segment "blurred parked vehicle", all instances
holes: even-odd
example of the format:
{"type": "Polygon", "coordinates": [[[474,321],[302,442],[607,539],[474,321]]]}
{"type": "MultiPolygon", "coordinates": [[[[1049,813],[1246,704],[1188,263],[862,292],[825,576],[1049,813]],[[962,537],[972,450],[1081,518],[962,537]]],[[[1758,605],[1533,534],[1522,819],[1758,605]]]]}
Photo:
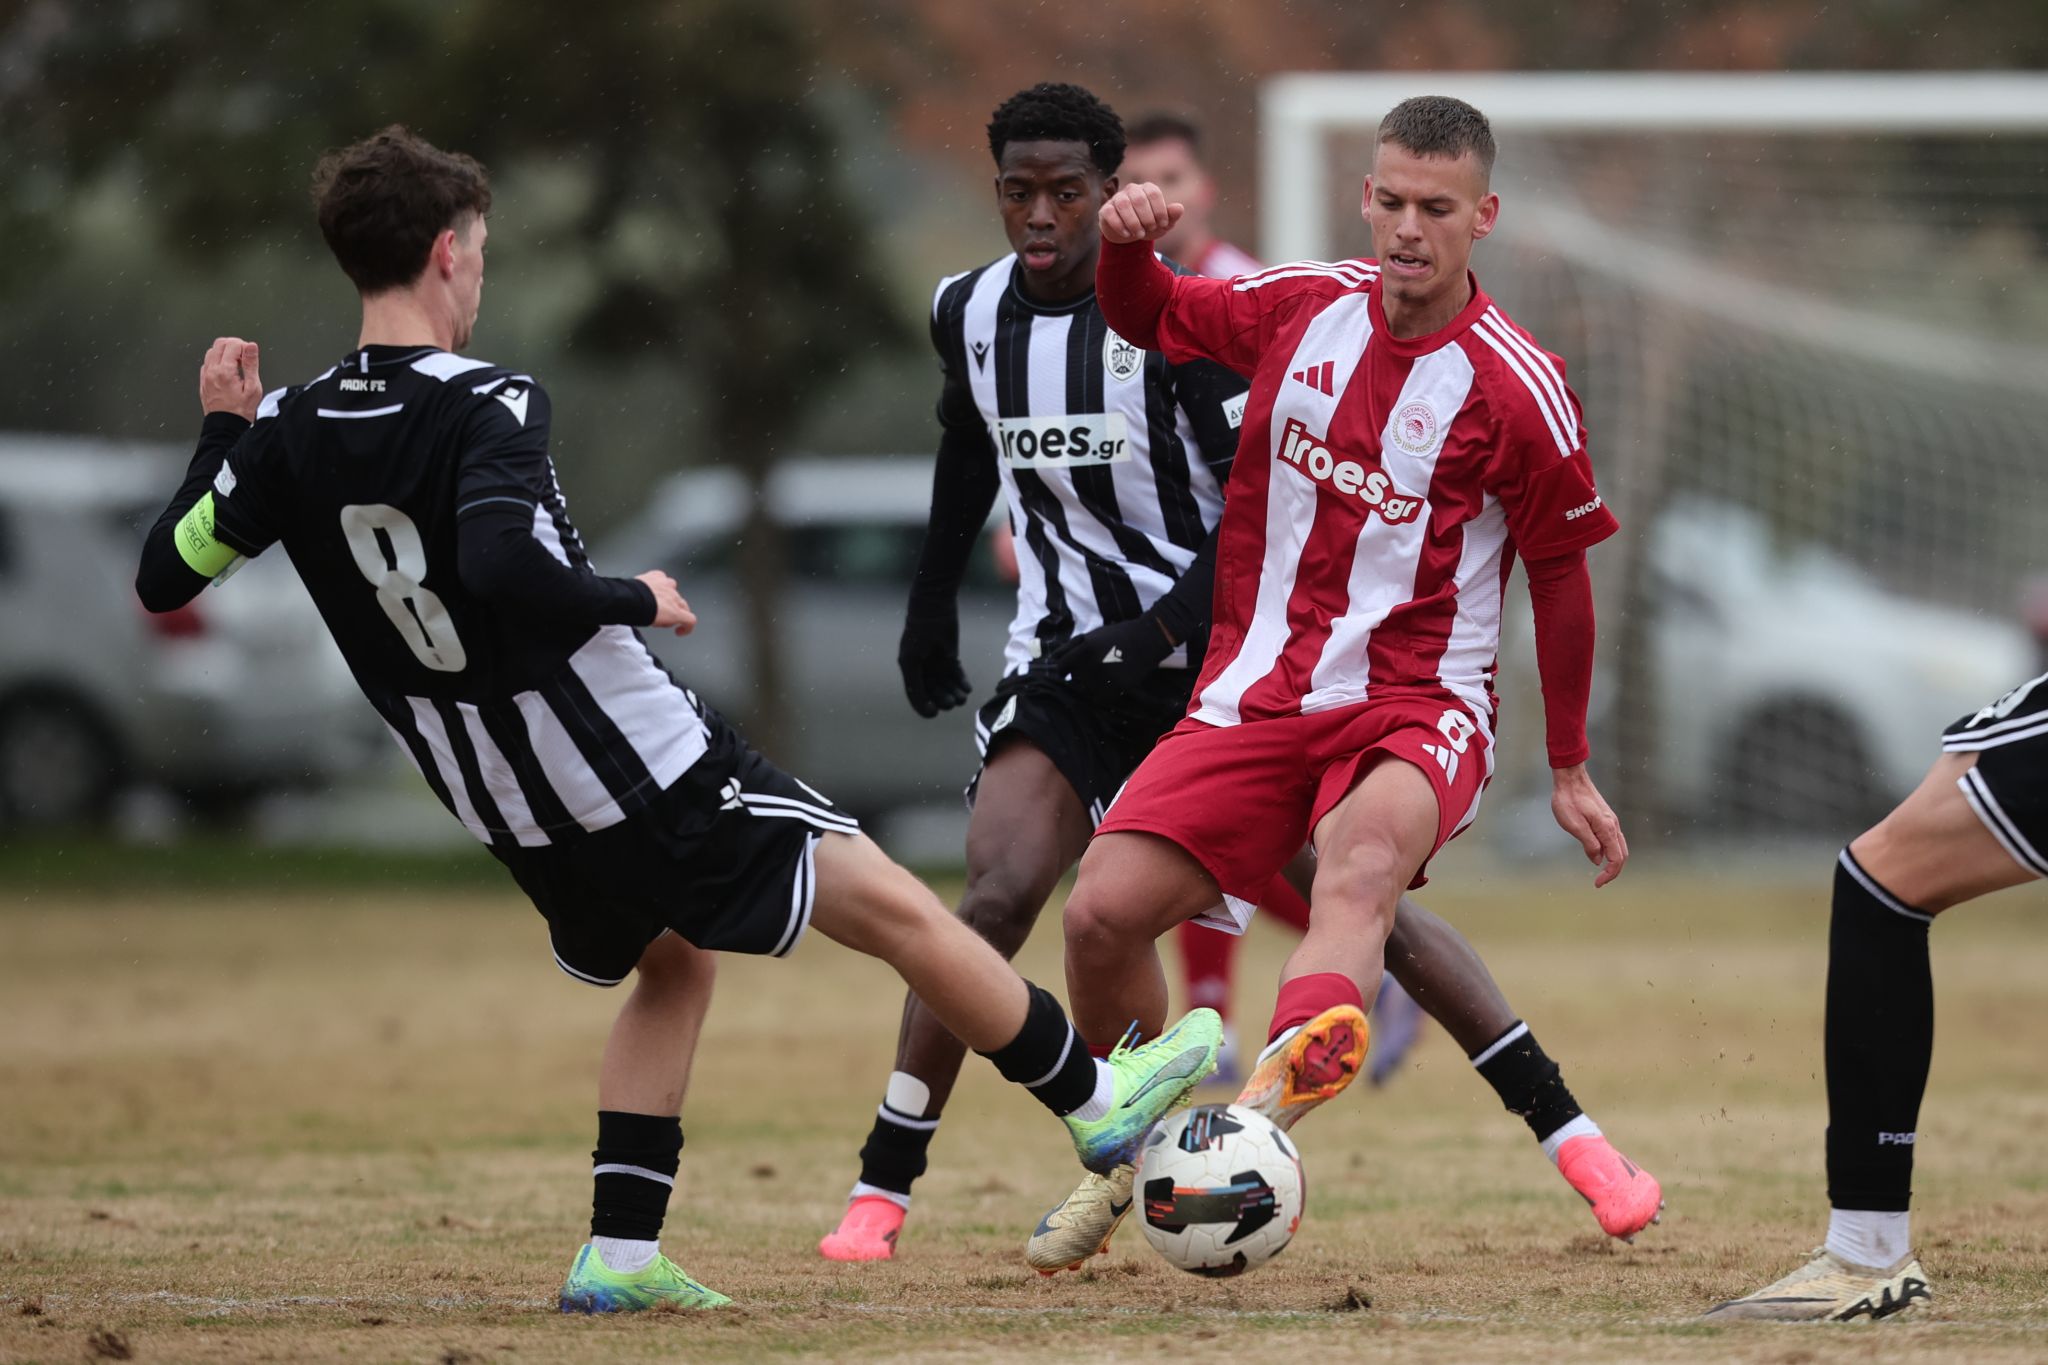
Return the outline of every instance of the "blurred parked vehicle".
{"type": "Polygon", "coordinates": [[[184,468],[181,451],[68,437],[0,436],[0,829],[88,820],[102,814],[124,782],[158,783],[203,804],[219,808],[280,787],[318,785],[382,756],[389,745],[282,551],[243,565],[231,582],[176,612],[151,617],[137,602],[133,581],[141,540],[184,468]]]}
{"type": "Polygon", "coordinates": [[[1851,562],[1810,543],[1783,544],[1756,513],[1715,499],[1687,498],[1674,502],[1655,523],[1647,560],[1656,619],[1652,634],[1658,706],[1654,771],[1664,806],[1678,816],[1800,831],[1850,831],[1881,814],[1916,785],[1938,752],[1940,729],[1959,716],[1987,704],[2034,671],[2032,642],[2020,626],[1890,593],[1851,562]]]}
{"type": "MultiPolygon", "coordinates": [[[[771,756],[843,804],[870,815],[897,806],[957,801],[976,764],[971,714],[999,680],[1016,589],[1000,577],[986,537],[977,549],[960,595],[961,660],[976,693],[968,705],[929,720],[915,714],[905,697],[895,656],[910,582],[929,513],[931,457],[865,458],[793,458],[778,463],[766,486],[769,513],[787,531],[788,575],[779,642],[788,682],[786,751],[771,756]]],[[[593,557],[604,572],[625,575],[659,567],[673,574],[701,621],[691,636],[647,631],[650,647],[683,681],[745,728],[753,695],[752,663],[734,558],[751,497],[746,482],[732,469],[711,468],[678,473],[662,483],[644,512],[605,542],[593,557]]]]}

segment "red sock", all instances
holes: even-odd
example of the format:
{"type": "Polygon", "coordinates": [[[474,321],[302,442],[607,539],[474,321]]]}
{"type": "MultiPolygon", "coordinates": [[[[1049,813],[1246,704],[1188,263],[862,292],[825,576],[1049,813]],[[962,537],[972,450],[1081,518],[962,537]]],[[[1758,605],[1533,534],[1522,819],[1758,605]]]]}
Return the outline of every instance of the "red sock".
{"type": "Polygon", "coordinates": [[[1228,1019],[1233,966],[1239,936],[1184,921],[1177,929],[1189,1008],[1210,1007],[1228,1019]]]}
{"type": "Polygon", "coordinates": [[[1357,984],[1345,974],[1325,972],[1307,975],[1283,981],[1280,986],[1267,1037],[1268,1043],[1288,1029],[1304,1024],[1329,1008],[1343,1004],[1363,1008],[1362,994],[1357,984]]]}
{"type": "Polygon", "coordinates": [[[1115,1044],[1087,1044],[1087,1050],[1090,1055],[1098,1059],[1107,1059],[1114,1049],[1115,1044]]]}
{"type": "Polygon", "coordinates": [[[1310,919],[1310,904],[1283,876],[1276,875],[1268,886],[1260,902],[1261,911],[1272,915],[1299,932],[1306,932],[1310,919]]]}

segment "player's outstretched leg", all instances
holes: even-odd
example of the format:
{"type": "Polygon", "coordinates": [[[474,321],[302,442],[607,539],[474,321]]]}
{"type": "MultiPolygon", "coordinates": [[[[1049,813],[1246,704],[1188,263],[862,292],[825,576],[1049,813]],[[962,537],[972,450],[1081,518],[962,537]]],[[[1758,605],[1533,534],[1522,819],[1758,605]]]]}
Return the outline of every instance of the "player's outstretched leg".
{"type": "Polygon", "coordinates": [[[1627,1241],[1658,1220],[1664,1201],[1657,1180],[1615,1149],[1576,1101],[1559,1068],[1512,1009],[1481,958],[1457,929],[1404,895],[1385,951],[1389,971],[1465,1050],[1476,1071],[1493,1088],[1508,1111],[1522,1118],[1566,1181],[1588,1202],[1602,1230],[1627,1241]]]}
{"type": "MultiPolygon", "coordinates": [[[[1082,859],[1082,871],[1064,912],[1069,992],[1080,1031],[1097,1051],[1132,1028],[1140,1035],[1159,1028],[1166,1009],[1166,986],[1155,943],[1170,928],[1214,907],[1222,898],[1212,878],[1182,848],[1150,834],[1113,833],[1097,836],[1082,859]]],[[[1026,1244],[1026,1261],[1045,1275],[1076,1268],[1104,1249],[1133,1204],[1134,1163],[1127,1161],[1105,1171],[1089,1171],[1077,1188],[1042,1218],[1026,1244]]]]}
{"type": "Polygon", "coordinates": [[[593,1207],[590,1241],[578,1251],[558,1298],[564,1313],[636,1311],[661,1305],[693,1309],[719,1307],[731,1300],[692,1279],[661,1252],[659,1237],[684,1144],[678,1116],[715,978],[715,957],[672,935],[662,935],[641,954],[632,991],[615,1022],[604,1051],[599,1080],[598,1142],[593,1154],[593,1207]]]}
{"type": "Polygon", "coordinates": [[[1367,770],[1348,794],[1319,822],[1314,841],[1318,853],[1309,930],[1284,967],[1266,1047],[1237,1101],[1287,1128],[1346,1088],[1362,1067],[1370,1038],[1366,1012],[1383,976],[1385,942],[1392,929],[1400,897],[1437,843],[1438,800],[1427,776],[1407,761],[1385,757],[1367,770]]]}
{"type": "MultiPolygon", "coordinates": [[[[1031,743],[1014,740],[995,751],[977,779],[973,817],[967,835],[967,885],[957,915],[1008,960],[1020,949],[1059,878],[1079,857],[1091,834],[1087,812],[1072,786],[1043,751],[1031,743]]],[[[928,1150],[966,1054],[966,1048],[913,994],[906,997],[894,1068],[861,1155],[861,1171],[838,1226],[818,1243],[822,1256],[839,1262],[892,1259],[910,1206],[912,1185],[926,1170],[928,1150]]]]}
{"type": "Polygon", "coordinates": [[[1213,1066],[1221,1025],[1213,1010],[1195,1010],[1157,1038],[1096,1058],[1078,1036],[1054,996],[1020,978],[995,948],[946,910],[931,891],[862,835],[824,835],[816,851],[817,891],[812,923],[830,938],[891,964],[939,1022],[1063,1120],[1083,1167],[1101,1174],[1131,1160],[1150,1125],[1181,1103],[1213,1066]]]}
{"type": "Polygon", "coordinates": [[[1889,1317],[1931,1299],[1930,1283],[1912,1251],[1908,1211],[1920,1105],[1931,1062],[1933,1014],[1929,929],[1936,915],[1967,900],[2033,879],[2048,869],[2021,861],[2042,852],[1998,798],[2006,752],[1994,766],[1973,751],[1946,753],[1898,808],[1839,855],[1834,877],[1825,1001],[1825,1058],[1829,1121],[1825,1145],[1831,1215],[1825,1244],[1797,1271],[1744,1297],[1719,1304],[1706,1312],[1711,1319],[1843,1320],[1889,1317]]]}

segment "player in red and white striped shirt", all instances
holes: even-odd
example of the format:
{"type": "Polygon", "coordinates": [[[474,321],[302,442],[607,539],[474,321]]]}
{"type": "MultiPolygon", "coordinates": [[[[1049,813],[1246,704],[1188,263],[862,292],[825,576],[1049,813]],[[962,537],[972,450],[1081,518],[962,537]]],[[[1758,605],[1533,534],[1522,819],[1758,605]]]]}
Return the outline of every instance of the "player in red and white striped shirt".
{"type": "MultiPolygon", "coordinates": [[[[1147,1031],[1163,1025],[1167,998],[1154,941],[1174,925],[1212,913],[1244,918],[1275,872],[1308,840],[1318,855],[1309,931],[1284,968],[1267,1049],[1239,1099],[1286,1126],[1348,1085],[1367,1049],[1365,1009],[1381,978],[1383,949],[1401,892],[1422,882],[1427,859],[1473,819],[1493,762],[1494,678],[1505,583],[1517,552],[1528,562],[1558,820],[1611,882],[1628,858],[1620,825],[1583,767],[1595,624],[1585,550],[1618,529],[1594,486],[1580,415],[1559,361],[1502,314],[1467,269],[1474,244],[1494,228],[1500,203],[1487,184],[1495,147],[1483,114],[1454,99],[1404,101],[1384,120],[1363,206],[1377,259],[1285,265],[1229,282],[1170,274],[1152,247],[1181,214],[1154,185],[1125,186],[1104,206],[1097,297],[1116,332],[1174,359],[1214,358],[1253,380],[1222,524],[1211,644],[1189,716],[1141,764],[1098,828],[1066,910],[1068,986],[1076,1024],[1092,1044],[1110,1043],[1133,1018],[1147,1031]]],[[[1657,1187],[1595,1134],[1603,1189],[1654,1214],[1657,1187]]]]}

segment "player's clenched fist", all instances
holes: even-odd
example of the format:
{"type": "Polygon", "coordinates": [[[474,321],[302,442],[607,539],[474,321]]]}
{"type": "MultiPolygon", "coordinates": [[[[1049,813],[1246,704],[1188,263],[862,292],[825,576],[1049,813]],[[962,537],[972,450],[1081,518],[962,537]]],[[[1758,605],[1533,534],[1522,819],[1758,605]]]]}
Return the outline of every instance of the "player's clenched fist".
{"type": "Polygon", "coordinates": [[[1099,215],[1102,234],[1109,242],[1119,244],[1147,240],[1155,240],[1169,232],[1179,221],[1185,210],[1182,204],[1169,202],[1158,186],[1150,182],[1124,186],[1107,201],[1099,215]]]}
{"type": "Polygon", "coordinates": [[[697,617],[680,593],[678,583],[668,574],[659,570],[651,570],[636,576],[637,580],[648,586],[654,597],[656,605],[656,614],[650,625],[657,628],[672,628],[678,636],[689,634],[697,622],[697,617]]]}
{"type": "Polygon", "coordinates": [[[263,392],[258,366],[259,349],[256,343],[233,337],[217,338],[203,359],[199,380],[203,412],[234,412],[253,423],[263,392]]]}

